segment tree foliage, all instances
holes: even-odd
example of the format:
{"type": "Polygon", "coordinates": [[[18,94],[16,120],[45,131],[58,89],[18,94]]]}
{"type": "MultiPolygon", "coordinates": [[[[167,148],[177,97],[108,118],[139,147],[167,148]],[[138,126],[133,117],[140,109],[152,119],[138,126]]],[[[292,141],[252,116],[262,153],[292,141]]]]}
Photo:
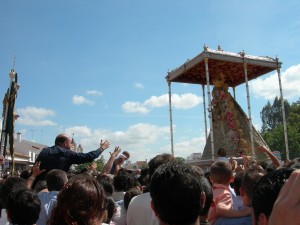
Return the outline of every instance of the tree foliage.
{"type": "Polygon", "coordinates": [[[176,157],[176,161],[182,163],[186,162],[184,161],[186,160],[182,157],[176,157]]]}
{"type": "MultiPolygon", "coordinates": [[[[100,172],[102,171],[105,163],[104,160],[103,156],[102,155],[99,159],[95,160],[95,161],[97,165],[97,166],[96,170],[100,172]]],[[[88,168],[92,163],[91,161],[90,163],[88,163],[80,164],[75,167],[76,169],[77,170],[82,171],[88,168]]]]}
{"type": "MultiPolygon", "coordinates": [[[[272,105],[271,105],[269,101],[268,102],[263,108],[260,114],[261,115],[262,123],[262,132],[270,131],[278,126],[283,123],[282,108],[281,98],[279,98],[276,96],[272,105]]],[[[288,118],[290,110],[290,105],[288,101],[286,100],[284,100],[284,106],[285,110],[286,118],[288,118]]]]}
{"type": "MultiPolygon", "coordinates": [[[[264,139],[272,151],[280,151],[281,153],[282,159],[286,159],[286,152],[284,130],[283,122],[282,116],[280,99],[276,97],[272,105],[268,102],[263,108],[261,112],[262,124],[262,135],[264,139]]],[[[300,156],[300,99],[290,105],[286,99],[284,103],[286,111],[287,129],[288,137],[289,155],[289,158],[292,159],[300,156]]]]}

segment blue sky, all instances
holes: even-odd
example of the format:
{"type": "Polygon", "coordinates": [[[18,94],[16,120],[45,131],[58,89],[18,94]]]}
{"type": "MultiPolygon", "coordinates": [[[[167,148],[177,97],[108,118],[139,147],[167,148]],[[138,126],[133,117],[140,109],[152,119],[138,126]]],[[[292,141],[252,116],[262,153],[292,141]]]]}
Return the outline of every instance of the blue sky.
{"type": "MultiPolygon", "coordinates": [[[[283,62],[281,71],[284,95],[291,103],[300,97],[300,68],[300,2],[296,0],[285,1],[277,0],[260,1],[218,0],[207,1],[191,0],[186,1],[170,0],[159,1],[127,0],[93,0],[89,1],[77,0],[43,0],[11,0],[0,2],[0,97],[5,95],[9,82],[9,72],[16,54],[15,70],[18,74],[20,87],[15,110],[20,116],[15,125],[15,132],[21,131],[23,139],[53,146],[55,137],[59,133],[74,134],[75,141],[82,144],[85,152],[98,148],[100,139],[109,139],[112,147],[103,154],[106,159],[115,145],[132,153],[132,161],[150,159],[157,154],[170,151],[170,138],[168,96],[168,87],[165,78],[168,70],[172,70],[203,51],[204,44],[215,50],[219,44],[226,51],[238,53],[243,50],[250,55],[277,57],[283,62]]],[[[175,156],[188,157],[191,153],[202,152],[205,144],[202,98],[202,90],[200,86],[173,83],[171,88],[177,103],[173,106],[174,148],[175,156]]],[[[250,88],[253,124],[259,129],[261,125],[260,112],[265,104],[279,94],[277,74],[270,73],[250,83],[250,88]]],[[[245,85],[237,87],[237,100],[247,114],[245,85]]]]}

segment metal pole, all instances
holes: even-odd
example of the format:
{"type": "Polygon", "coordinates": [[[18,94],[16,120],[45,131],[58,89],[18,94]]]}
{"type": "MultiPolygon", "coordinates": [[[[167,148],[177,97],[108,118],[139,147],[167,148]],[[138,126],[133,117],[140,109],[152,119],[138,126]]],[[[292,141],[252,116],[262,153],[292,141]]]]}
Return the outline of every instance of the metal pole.
{"type": "Polygon", "coordinates": [[[236,101],[236,96],[235,87],[232,87],[234,98],[236,101]]]}
{"type": "Polygon", "coordinates": [[[277,68],[278,78],[279,82],[280,94],[282,109],[283,122],[284,130],[285,143],[286,151],[286,157],[289,161],[289,154],[288,139],[287,130],[286,117],[285,113],[284,102],[282,88],[280,73],[280,67],[277,68]]]}
{"type": "Polygon", "coordinates": [[[250,132],[251,146],[252,156],[252,160],[255,160],[255,154],[253,138],[253,133],[252,122],[251,111],[250,100],[249,89],[248,82],[247,67],[247,63],[244,62],[244,69],[245,77],[246,87],[247,97],[248,113],[249,126],[250,132]]]}
{"type": "Polygon", "coordinates": [[[213,129],[212,112],[211,100],[210,87],[209,75],[208,64],[208,59],[209,58],[205,57],[205,68],[206,74],[207,90],[208,100],[208,104],[209,110],[208,108],[209,113],[210,123],[210,131],[211,141],[212,157],[212,161],[214,161],[214,140],[213,129]]]}
{"type": "Polygon", "coordinates": [[[206,112],[206,108],[205,93],[205,87],[203,83],[202,85],[203,99],[203,104],[204,118],[205,128],[205,132],[206,142],[208,137],[207,130],[207,121],[206,112]]]}
{"type": "Polygon", "coordinates": [[[172,111],[171,96],[171,83],[172,82],[168,81],[168,86],[169,102],[169,106],[170,122],[170,127],[171,143],[171,153],[174,157],[174,152],[173,137],[173,132],[172,117],[172,111]]]}

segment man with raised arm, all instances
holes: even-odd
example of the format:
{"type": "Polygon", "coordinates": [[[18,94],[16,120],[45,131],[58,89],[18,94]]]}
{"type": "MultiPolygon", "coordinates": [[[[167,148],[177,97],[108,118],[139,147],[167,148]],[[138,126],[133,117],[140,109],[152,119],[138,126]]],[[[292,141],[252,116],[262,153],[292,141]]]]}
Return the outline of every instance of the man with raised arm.
{"type": "Polygon", "coordinates": [[[90,162],[99,157],[102,152],[106,149],[110,147],[110,144],[108,140],[102,141],[101,139],[99,148],[93,151],[86,153],[77,153],[71,150],[71,139],[68,135],[64,134],[58,134],[55,140],[55,145],[51,147],[47,147],[42,150],[36,159],[36,163],[40,161],[40,168],[41,170],[45,169],[45,171],[35,178],[35,184],[39,180],[44,180],[47,173],[53,169],[59,169],[68,172],[68,171],[72,164],[81,164],[85,163],[90,162]]]}

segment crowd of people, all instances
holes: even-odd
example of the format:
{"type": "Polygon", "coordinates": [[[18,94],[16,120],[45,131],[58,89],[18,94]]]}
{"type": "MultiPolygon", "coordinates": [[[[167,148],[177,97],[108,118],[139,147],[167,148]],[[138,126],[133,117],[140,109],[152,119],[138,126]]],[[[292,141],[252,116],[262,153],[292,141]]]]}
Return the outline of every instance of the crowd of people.
{"type": "Polygon", "coordinates": [[[250,160],[245,156],[241,164],[231,158],[226,158],[226,152],[224,148],[218,150],[219,156],[211,165],[209,170],[204,172],[199,166],[186,164],[177,161],[172,154],[161,154],[154,157],[148,162],[148,167],[136,173],[121,166],[130,156],[129,152],[121,150],[119,146],[115,147],[101,172],[96,171],[93,164],[84,171],[78,171],[70,170],[71,165],[91,162],[98,157],[102,152],[110,147],[109,140],[100,141],[99,149],[86,153],[76,153],[70,150],[71,138],[64,134],[60,134],[56,137],[54,146],[43,149],[39,155],[35,164],[30,171],[24,171],[18,176],[10,176],[0,181],[0,224],[7,225],[99,225],[103,224],[128,225],[195,225],[208,224],[213,225],[300,224],[298,217],[300,210],[300,167],[299,158],[282,165],[265,146],[261,146],[257,149],[270,157],[270,163],[259,163],[250,160]]]}

